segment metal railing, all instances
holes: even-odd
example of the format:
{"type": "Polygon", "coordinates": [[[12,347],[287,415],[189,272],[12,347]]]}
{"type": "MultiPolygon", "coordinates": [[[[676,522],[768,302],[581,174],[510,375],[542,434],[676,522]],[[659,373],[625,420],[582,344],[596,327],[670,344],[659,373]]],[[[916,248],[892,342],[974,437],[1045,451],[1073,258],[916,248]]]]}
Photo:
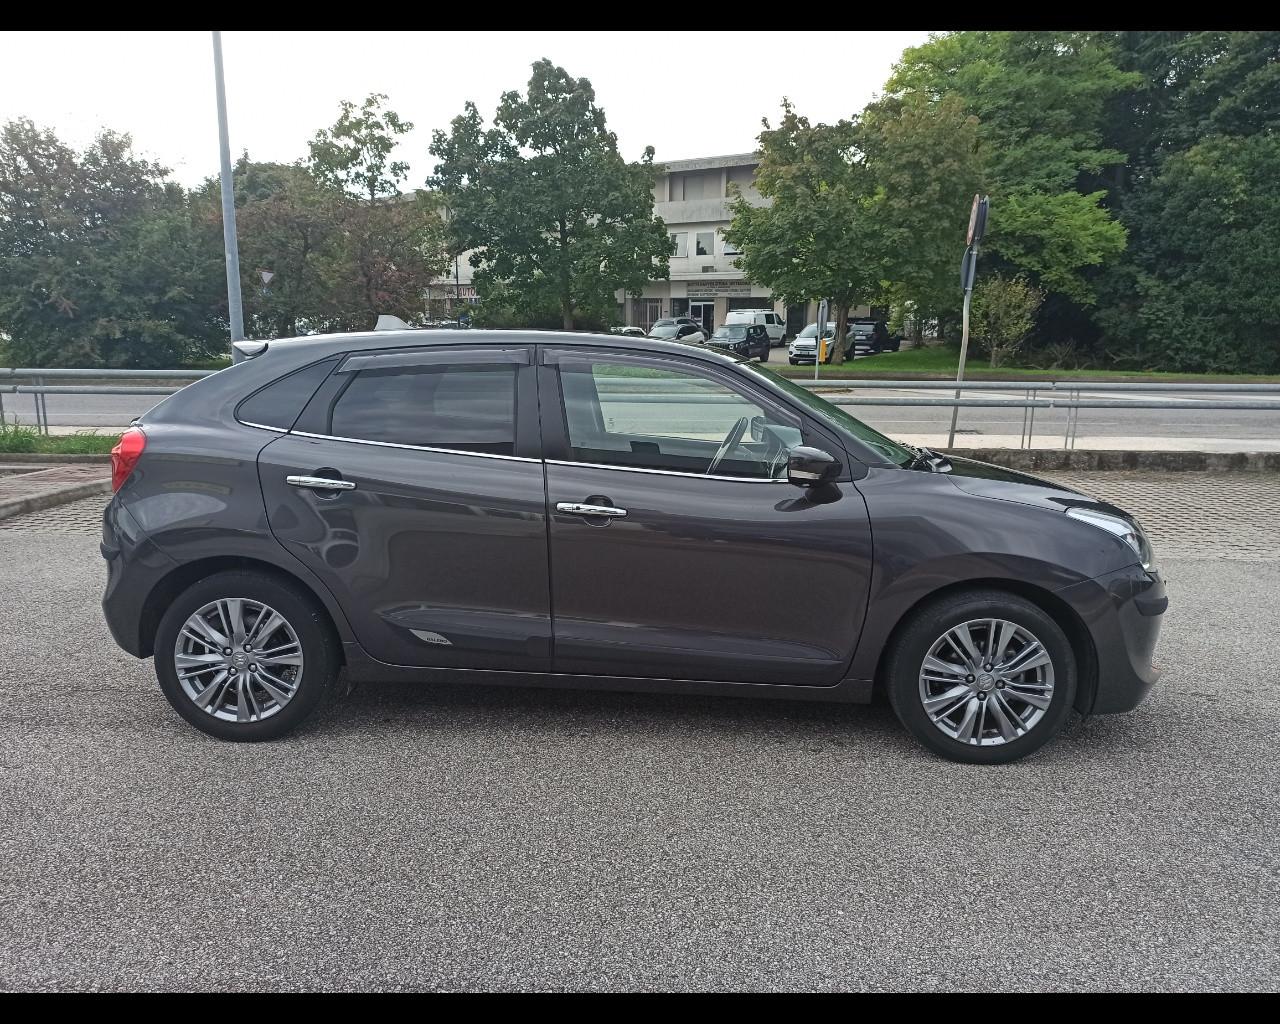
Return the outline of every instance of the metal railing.
{"type": "MultiPolygon", "coordinates": [[[[1020,448],[1031,447],[1037,410],[1065,410],[1067,415],[1062,448],[1074,450],[1081,409],[1153,409],[1188,412],[1203,411],[1268,411],[1280,413],[1280,383],[1228,383],[1040,381],[967,381],[855,379],[805,380],[792,382],[811,390],[847,393],[866,390],[947,391],[953,394],[936,397],[904,396],[860,396],[853,402],[837,397],[837,403],[865,406],[992,408],[1023,408],[1020,448]],[[1276,400],[1251,400],[1247,399],[1178,401],[1136,398],[1082,397],[1082,393],[1137,393],[1274,395],[1276,400]],[[1022,397],[960,397],[961,392],[1020,392],[1022,397]]],[[[37,428],[44,434],[50,433],[45,396],[83,394],[168,396],[182,387],[111,384],[47,384],[45,380],[199,380],[219,371],[207,370],[120,370],[61,368],[0,368],[0,428],[6,424],[5,395],[32,395],[37,428]],[[17,379],[31,380],[31,384],[6,383],[17,379]]],[[[642,381],[635,380],[634,387],[643,387],[642,381]]]]}

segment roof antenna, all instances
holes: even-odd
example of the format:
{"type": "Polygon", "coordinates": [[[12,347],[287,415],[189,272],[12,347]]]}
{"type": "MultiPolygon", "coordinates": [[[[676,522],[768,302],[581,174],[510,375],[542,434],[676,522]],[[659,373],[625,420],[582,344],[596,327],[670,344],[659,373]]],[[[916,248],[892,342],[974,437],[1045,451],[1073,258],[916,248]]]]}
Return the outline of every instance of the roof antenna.
{"type": "Polygon", "coordinates": [[[412,330],[410,326],[398,317],[387,314],[379,314],[374,330],[376,331],[391,330],[412,330]]]}

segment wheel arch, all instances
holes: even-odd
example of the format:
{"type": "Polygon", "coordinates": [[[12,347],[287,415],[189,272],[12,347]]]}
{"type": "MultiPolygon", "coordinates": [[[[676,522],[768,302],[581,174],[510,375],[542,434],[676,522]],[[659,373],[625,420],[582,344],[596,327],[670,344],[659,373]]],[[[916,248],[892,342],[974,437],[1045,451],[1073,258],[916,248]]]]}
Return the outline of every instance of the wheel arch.
{"type": "Polygon", "coordinates": [[[1087,627],[1076,611],[1064,600],[1045,588],[1020,580],[991,577],[961,580],[940,587],[922,596],[901,614],[886,638],[877,659],[873,689],[873,700],[880,701],[885,698],[886,674],[889,651],[897,637],[920,608],[940,599],[972,590],[1000,590],[1022,597],[1038,607],[1057,623],[1066,634],[1076,658],[1078,677],[1074,707],[1084,714],[1093,706],[1098,682],[1098,659],[1094,641],[1087,627]]]}
{"type": "Polygon", "coordinates": [[[199,559],[177,566],[154,585],[144,602],[139,620],[139,639],[140,657],[150,657],[154,652],[154,643],[160,620],[171,603],[187,588],[202,579],[219,572],[238,570],[256,571],[294,586],[323,613],[323,620],[331,634],[340,664],[344,661],[344,635],[338,624],[341,611],[331,606],[332,599],[318,593],[316,588],[300,575],[268,561],[245,556],[213,556],[199,559]]]}

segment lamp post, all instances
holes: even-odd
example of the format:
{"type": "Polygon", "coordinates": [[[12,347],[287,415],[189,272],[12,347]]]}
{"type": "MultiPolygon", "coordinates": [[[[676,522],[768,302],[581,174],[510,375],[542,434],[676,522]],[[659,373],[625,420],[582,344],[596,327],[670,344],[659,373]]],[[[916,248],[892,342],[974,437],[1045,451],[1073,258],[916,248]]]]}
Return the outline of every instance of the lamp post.
{"type": "Polygon", "coordinates": [[[235,346],[235,342],[245,339],[233,190],[226,108],[222,53],[220,31],[212,31],[220,148],[222,213],[232,362],[240,362],[244,357],[235,346]]]}

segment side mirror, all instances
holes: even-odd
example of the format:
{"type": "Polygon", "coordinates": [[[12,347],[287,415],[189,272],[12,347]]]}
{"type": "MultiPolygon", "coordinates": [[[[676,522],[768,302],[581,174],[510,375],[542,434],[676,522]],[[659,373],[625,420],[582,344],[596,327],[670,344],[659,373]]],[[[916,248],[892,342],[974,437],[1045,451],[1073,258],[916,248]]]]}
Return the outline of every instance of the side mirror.
{"type": "Polygon", "coordinates": [[[788,482],[799,487],[806,488],[818,486],[829,482],[838,477],[843,467],[841,462],[825,451],[807,446],[797,446],[788,452],[788,482]]]}

